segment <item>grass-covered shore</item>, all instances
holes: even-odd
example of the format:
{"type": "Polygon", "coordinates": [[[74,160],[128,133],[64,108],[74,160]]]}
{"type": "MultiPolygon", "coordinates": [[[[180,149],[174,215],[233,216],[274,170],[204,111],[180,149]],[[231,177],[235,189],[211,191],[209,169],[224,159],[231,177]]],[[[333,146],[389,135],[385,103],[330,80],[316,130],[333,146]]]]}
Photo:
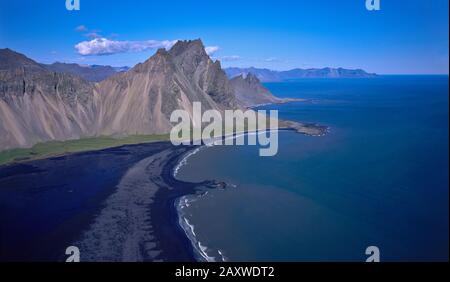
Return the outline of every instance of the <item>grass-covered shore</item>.
{"type": "MultiPolygon", "coordinates": [[[[126,137],[118,138],[107,136],[103,136],[63,141],[50,141],[37,144],[30,148],[21,148],[6,150],[0,152],[0,165],[18,162],[45,158],[64,155],[66,154],[80,152],[97,150],[125,145],[145,143],[159,141],[166,141],[170,140],[170,134],[163,134],[159,135],[131,135],[126,137]]],[[[324,135],[327,131],[327,127],[315,124],[309,124],[298,122],[283,120],[278,120],[275,129],[290,129],[302,134],[317,136],[324,135]]],[[[232,127],[227,127],[222,131],[222,136],[226,136],[238,132],[254,132],[259,130],[255,123],[247,124],[242,120],[243,125],[239,129],[232,127]]],[[[203,136],[193,136],[191,132],[189,135],[191,139],[201,139],[203,136]]],[[[270,129],[271,125],[268,118],[266,128],[270,129]]],[[[179,136],[180,140],[186,137],[179,136]]]]}
{"type": "Polygon", "coordinates": [[[123,145],[137,144],[151,142],[169,140],[169,134],[165,134],[163,135],[133,135],[121,138],[114,138],[105,136],[63,141],[51,141],[37,144],[30,148],[20,148],[8,150],[0,152],[0,165],[16,162],[39,159],[79,152],[89,151],[115,147],[123,145]]]}

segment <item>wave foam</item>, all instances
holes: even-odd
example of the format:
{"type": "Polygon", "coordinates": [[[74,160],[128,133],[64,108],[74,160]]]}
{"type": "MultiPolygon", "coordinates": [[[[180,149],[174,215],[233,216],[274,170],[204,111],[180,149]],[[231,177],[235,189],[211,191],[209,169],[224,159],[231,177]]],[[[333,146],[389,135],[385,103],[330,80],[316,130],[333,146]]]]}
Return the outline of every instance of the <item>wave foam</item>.
{"type": "MultiPolygon", "coordinates": [[[[189,222],[187,218],[181,215],[181,209],[187,206],[188,201],[186,196],[181,198],[178,202],[177,208],[179,212],[179,223],[182,228],[189,239],[195,251],[201,259],[207,262],[217,262],[216,258],[208,253],[209,252],[209,248],[201,243],[197,238],[193,225],[189,222]]],[[[222,259],[224,257],[221,255],[222,259]]],[[[221,254],[221,252],[218,253],[221,254]]]]}
{"type": "Polygon", "coordinates": [[[188,158],[194,155],[199,152],[202,147],[203,149],[203,146],[202,146],[200,147],[199,147],[185,155],[181,161],[176,165],[173,172],[173,176],[176,177],[181,167],[187,164],[187,162],[188,158]]]}

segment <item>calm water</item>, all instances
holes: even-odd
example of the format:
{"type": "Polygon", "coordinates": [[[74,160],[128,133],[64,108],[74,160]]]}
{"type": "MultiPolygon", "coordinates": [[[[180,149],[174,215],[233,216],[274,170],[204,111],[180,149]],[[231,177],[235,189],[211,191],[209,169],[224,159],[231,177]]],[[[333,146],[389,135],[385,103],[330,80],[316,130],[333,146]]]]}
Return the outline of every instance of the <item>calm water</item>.
{"type": "Polygon", "coordinates": [[[268,88],[277,96],[309,98],[308,102],[263,107],[267,109],[278,109],[281,118],[319,123],[330,126],[331,132],[325,137],[309,137],[290,132],[281,132],[279,138],[279,152],[275,157],[263,158],[258,156],[258,148],[254,146],[219,146],[203,149],[188,159],[188,164],[179,169],[178,178],[190,180],[218,179],[237,186],[224,190],[214,190],[201,197],[188,196],[189,206],[181,209],[184,217],[193,227],[197,239],[208,256],[240,261],[251,260],[299,260],[303,261],[366,260],[365,250],[367,246],[378,245],[383,261],[448,260],[449,235],[448,218],[449,163],[448,154],[448,76],[389,76],[370,79],[311,79],[294,82],[266,84],[268,88]]]}

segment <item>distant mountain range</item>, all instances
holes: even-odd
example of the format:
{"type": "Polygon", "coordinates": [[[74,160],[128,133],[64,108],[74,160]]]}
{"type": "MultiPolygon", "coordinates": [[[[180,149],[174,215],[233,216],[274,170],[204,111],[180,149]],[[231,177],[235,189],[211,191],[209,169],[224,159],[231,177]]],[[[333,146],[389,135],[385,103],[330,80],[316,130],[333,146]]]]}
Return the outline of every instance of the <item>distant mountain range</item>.
{"type": "MultiPolygon", "coordinates": [[[[279,81],[304,77],[368,77],[375,76],[360,70],[328,69],[314,70],[294,70],[286,72],[277,72],[268,70],[231,68],[223,70],[219,61],[213,61],[206,52],[202,41],[198,40],[178,41],[170,50],[160,49],[148,59],[130,69],[126,67],[116,68],[109,66],[81,66],[76,64],[56,63],[49,65],[38,63],[22,54],[9,49],[0,49],[0,150],[22,147],[30,147],[39,142],[74,139],[99,136],[122,136],[138,134],[162,134],[170,132],[172,127],[170,116],[173,111],[179,109],[191,112],[193,102],[201,102],[202,110],[215,109],[222,112],[227,109],[242,109],[262,104],[290,102],[294,99],[282,99],[274,96],[260,81],[279,81]]],[[[284,127],[294,128],[303,133],[316,135],[321,133],[323,129],[304,124],[280,120],[284,127]]]]}
{"type": "Polygon", "coordinates": [[[97,82],[101,81],[119,72],[129,71],[129,67],[123,66],[125,67],[116,67],[97,65],[81,65],[73,63],[64,63],[56,62],[52,64],[40,64],[45,68],[50,71],[62,73],[67,73],[77,75],[83,78],[88,81],[97,82]]]}
{"type": "Polygon", "coordinates": [[[64,64],[58,63],[50,65],[39,64],[26,56],[9,49],[0,49],[0,150],[21,147],[29,147],[37,143],[52,140],[64,140],[95,136],[123,136],[137,134],[159,134],[168,133],[172,127],[170,116],[173,111],[179,109],[191,112],[193,102],[198,101],[202,103],[202,110],[215,109],[220,111],[244,107],[237,99],[235,91],[218,61],[214,61],[207,55],[203,43],[199,40],[179,41],[168,51],[160,49],[146,61],[138,64],[126,72],[119,72],[110,67],[84,67],[73,64],[64,64]],[[105,76],[109,77],[97,83],[89,82],[99,80],[105,76]]]}
{"type": "MultiPolygon", "coordinates": [[[[249,74],[253,74],[261,82],[277,82],[307,78],[368,78],[378,76],[374,73],[368,73],[361,69],[327,68],[294,69],[287,71],[276,71],[268,69],[263,69],[251,67],[249,68],[243,68],[232,67],[223,69],[230,80],[241,75],[245,78],[249,74]]],[[[77,75],[91,82],[99,82],[117,73],[127,71],[131,68],[127,66],[119,67],[114,67],[106,65],[81,65],[74,63],[65,63],[57,62],[52,64],[40,64],[45,68],[51,71],[62,73],[67,73],[77,75]]]]}
{"type": "MultiPolygon", "coordinates": [[[[367,78],[377,76],[376,74],[367,72],[361,69],[327,68],[294,69],[287,71],[276,71],[268,69],[263,69],[251,67],[249,68],[243,68],[232,67],[226,68],[224,70],[228,78],[232,79],[241,75],[245,78],[249,74],[253,74],[261,82],[277,82],[307,78],[367,78]]],[[[88,81],[95,82],[99,82],[117,73],[127,71],[131,68],[126,66],[120,67],[114,67],[106,65],[81,65],[74,63],[66,63],[56,62],[52,64],[41,64],[41,66],[53,72],[73,74],[81,77],[88,81]]]]}
{"type": "Polygon", "coordinates": [[[252,68],[240,68],[232,67],[224,69],[224,70],[229,78],[231,79],[240,75],[245,76],[250,73],[257,77],[261,82],[276,82],[299,79],[306,78],[361,78],[374,77],[377,75],[373,73],[368,73],[361,69],[328,68],[323,68],[319,69],[315,68],[307,69],[302,69],[298,68],[287,71],[277,71],[266,69],[252,68]]]}

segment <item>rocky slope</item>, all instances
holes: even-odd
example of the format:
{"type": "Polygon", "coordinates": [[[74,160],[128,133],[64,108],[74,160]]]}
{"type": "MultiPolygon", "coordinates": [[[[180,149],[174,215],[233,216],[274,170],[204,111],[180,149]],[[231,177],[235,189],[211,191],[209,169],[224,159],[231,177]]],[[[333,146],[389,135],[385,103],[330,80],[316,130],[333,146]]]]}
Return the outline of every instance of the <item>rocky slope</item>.
{"type": "Polygon", "coordinates": [[[94,90],[95,96],[99,97],[100,105],[97,122],[97,132],[107,135],[116,134],[132,134],[141,133],[145,134],[166,133],[170,131],[171,125],[169,121],[172,111],[182,109],[192,112],[192,102],[197,101],[202,102],[202,110],[213,109],[221,110],[236,107],[237,104],[231,87],[225,74],[222,70],[218,61],[213,62],[206,53],[200,40],[192,41],[179,41],[168,51],[161,49],[153,56],[145,62],[137,65],[126,73],[116,75],[96,85],[94,90]]]}
{"type": "MultiPolygon", "coordinates": [[[[202,110],[215,109],[220,110],[249,107],[260,104],[288,102],[292,100],[274,97],[260,82],[255,75],[240,76],[229,81],[219,62],[210,59],[200,39],[191,41],[178,41],[170,50],[160,49],[146,61],[125,72],[117,73],[98,83],[90,82],[61,68],[56,69],[37,63],[23,55],[8,49],[0,49],[0,151],[20,147],[29,147],[39,142],[74,139],[104,135],[111,136],[123,136],[135,134],[161,134],[171,132],[170,116],[174,110],[181,109],[192,114],[193,102],[201,102],[202,110]]],[[[281,122],[280,126],[284,128],[294,128],[301,133],[321,135],[310,130],[324,131],[316,126],[295,125],[281,122]]]]}
{"type": "Polygon", "coordinates": [[[253,74],[249,73],[245,78],[242,74],[230,80],[230,83],[234,91],[237,100],[240,105],[244,107],[249,107],[257,105],[272,103],[279,103],[283,101],[283,100],[272,95],[272,93],[260,83],[259,79],[253,74]]]}
{"type": "Polygon", "coordinates": [[[144,63],[140,63],[127,72],[120,73],[98,83],[93,84],[75,75],[51,71],[23,55],[7,49],[0,49],[0,150],[19,147],[28,147],[40,141],[74,139],[87,136],[167,133],[172,128],[169,119],[173,110],[182,108],[192,113],[192,102],[197,101],[202,103],[203,110],[210,109],[223,110],[238,107],[231,85],[218,61],[214,62],[206,53],[201,40],[179,41],[168,51],[161,49],[144,63]]]}
{"type": "Polygon", "coordinates": [[[95,118],[96,113],[93,106],[92,85],[79,77],[68,74],[55,73],[48,71],[32,60],[20,54],[8,49],[1,49],[0,54],[0,150],[18,147],[28,147],[40,141],[72,139],[94,134],[90,125],[95,118]]]}

